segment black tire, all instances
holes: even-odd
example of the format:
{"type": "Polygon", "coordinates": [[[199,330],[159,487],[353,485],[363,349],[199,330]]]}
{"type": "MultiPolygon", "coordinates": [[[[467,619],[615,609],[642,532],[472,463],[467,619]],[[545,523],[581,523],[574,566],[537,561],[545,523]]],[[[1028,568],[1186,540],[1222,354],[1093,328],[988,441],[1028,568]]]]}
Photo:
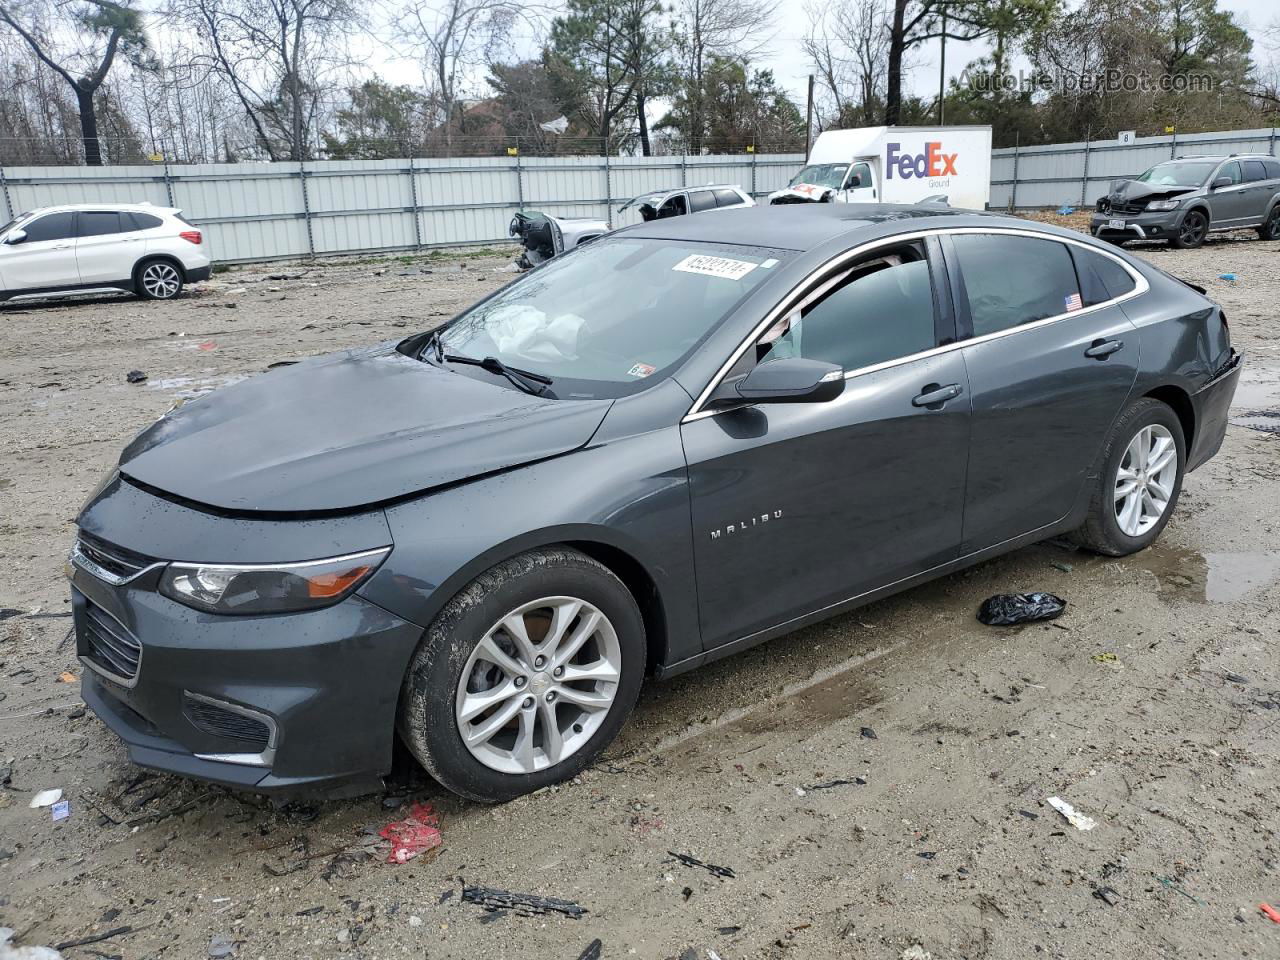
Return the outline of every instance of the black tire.
{"type": "Polygon", "coordinates": [[[1178,226],[1174,238],[1169,241],[1171,246],[1178,249],[1196,249],[1203,245],[1209,231],[1209,220],[1202,211],[1192,210],[1187,213],[1178,226]]]}
{"type": "Polygon", "coordinates": [[[1280,240],[1280,202],[1267,213],[1262,225],[1256,229],[1261,240],[1268,241],[1280,240]]]}
{"type": "Polygon", "coordinates": [[[426,631],[410,663],[401,694],[397,725],[401,738],[425,769],[442,785],[466,798],[485,803],[503,802],[569,778],[586,768],[614,739],[633,708],[641,686],[646,660],[646,641],[642,614],[627,587],[607,568],[579,551],[564,546],[531,551],[506,561],[481,574],[449,602],[426,631]],[[612,701],[598,729],[576,751],[557,764],[529,773],[505,773],[483,764],[464,743],[455,708],[461,677],[475,648],[492,627],[514,610],[543,598],[565,596],[585,600],[608,618],[618,639],[622,663],[612,701]]]}
{"type": "Polygon", "coordinates": [[[1141,398],[1129,407],[1116,421],[1100,454],[1100,467],[1092,478],[1093,488],[1086,521],[1072,536],[1077,543],[1098,553],[1110,556],[1124,556],[1143,550],[1158,538],[1176,508],[1184,475],[1186,459],[1185,439],[1180,419],[1169,406],[1153,398],[1141,398]],[[1177,472],[1167,505],[1157,522],[1139,536],[1130,536],[1121,529],[1115,508],[1117,475],[1130,444],[1140,431],[1153,424],[1161,425],[1172,435],[1176,451],[1177,472]]]}
{"type": "Polygon", "coordinates": [[[140,298],[151,300],[171,300],[180,295],[185,283],[185,277],[181,266],[166,258],[153,258],[140,262],[134,272],[134,290],[140,298]]]}

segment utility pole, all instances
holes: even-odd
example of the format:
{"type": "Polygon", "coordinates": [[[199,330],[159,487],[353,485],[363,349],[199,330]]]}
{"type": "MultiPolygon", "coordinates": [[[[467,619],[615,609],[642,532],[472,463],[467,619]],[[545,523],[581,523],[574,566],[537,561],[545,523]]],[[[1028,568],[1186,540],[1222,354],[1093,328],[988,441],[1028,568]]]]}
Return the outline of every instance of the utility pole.
{"type": "Polygon", "coordinates": [[[945,115],[945,83],[946,77],[945,50],[947,35],[947,8],[944,2],[942,5],[941,26],[940,61],[938,103],[938,124],[943,126],[945,115]]]}
{"type": "Polygon", "coordinates": [[[815,79],[813,74],[809,74],[808,78],[807,93],[806,122],[806,163],[811,152],[813,137],[813,112],[814,90],[815,79]]]}

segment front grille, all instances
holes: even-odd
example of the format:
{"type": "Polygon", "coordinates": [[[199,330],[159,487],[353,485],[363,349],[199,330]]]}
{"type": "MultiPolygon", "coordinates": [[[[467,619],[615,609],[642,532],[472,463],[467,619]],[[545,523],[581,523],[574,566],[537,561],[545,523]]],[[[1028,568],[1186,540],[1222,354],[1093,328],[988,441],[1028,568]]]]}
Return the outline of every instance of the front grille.
{"type": "Polygon", "coordinates": [[[264,752],[270,743],[270,729],[263,721],[186,694],[183,700],[184,713],[190,722],[198,729],[210,735],[241,742],[250,748],[250,752],[264,752]]]}
{"type": "Polygon", "coordinates": [[[120,623],[90,601],[86,601],[84,614],[80,622],[84,655],[107,672],[130,681],[137,675],[141,653],[141,645],[120,623]]]}
{"type": "Polygon", "coordinates": [[[78,538],[78,548],[85,558],[108,573],[123,580],[135,576],[143,570],[157,562],[155,559],[109,543],[91,535],[81,532],[78,538]]]}
{"type": "Polygon", "coordinates": [[[1099,211],[1103,213],[1111,213],[1125,215],[1139,214],[1145,211],[1150,198],[1140,200],[1128,201],[1109,198],[1102,198],[1099,202],[1099,211]]]}

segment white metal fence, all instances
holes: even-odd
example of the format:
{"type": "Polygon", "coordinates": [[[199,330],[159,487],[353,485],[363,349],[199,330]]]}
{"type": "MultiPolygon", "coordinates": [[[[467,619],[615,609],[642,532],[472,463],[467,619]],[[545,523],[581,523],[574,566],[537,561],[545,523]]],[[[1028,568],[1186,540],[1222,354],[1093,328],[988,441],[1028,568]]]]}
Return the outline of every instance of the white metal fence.
{"type": "Polygon", "coordinates": [[[540,210],[556,215],[604,217],[617,226],[639,220],[634,209],[620,216],[616,210],[625,200],[650,190],[715,183],[738,184],[758,197],[783,187],[803,163],[803,155],[747,155],[644,157],[473,158],[131,166],[0,168],[0,188],[6,221],[21,211],[52,204],[142,202],[177,207],[209,234],[212,253],[219,263],[489,243],[508,239],[507,226],[515,209],[540,210]]]}
{"type": "MultiPolygon", "coordinates": [[[[715,182],[739,184],[758,198],[783,186],[803,163],[803,154],[739,155],[672,157],[453,158],[449,159],[85,167],[0,167],[0,200],[5,221],[23,210],[58,203],[144,202],[177,207],[208,232],[214,256],[220,263],[490,243],[507,239],[507,225],[515,209],[540,210],[561,216],[601,216],[617,226],[637,221],[638,213],[617,214],[620,203],[645,191],[715,182]]],[[[990,206],[994,209],[1092,205],[1112,180],[1136,174],[1164,158],[1199,153],[1276,153],[1277,131],[1265,129],[1139,138],[1131,145],[1100,141],[993,150],[990,206]]]]}
{"type": "Polygon", "coordinates": [[[1260,129],[1136,138],[1132,145],[1122,145],[1113,140],[997,149],[992,152],[990,205],[992,209],[1014,208],[1019,209],[1070,206],[1091,206],[1106,192],[1111,181],[1136,175],[1162,160],[1194,154],[1277,153],[1277,128],[1260,129]]]}

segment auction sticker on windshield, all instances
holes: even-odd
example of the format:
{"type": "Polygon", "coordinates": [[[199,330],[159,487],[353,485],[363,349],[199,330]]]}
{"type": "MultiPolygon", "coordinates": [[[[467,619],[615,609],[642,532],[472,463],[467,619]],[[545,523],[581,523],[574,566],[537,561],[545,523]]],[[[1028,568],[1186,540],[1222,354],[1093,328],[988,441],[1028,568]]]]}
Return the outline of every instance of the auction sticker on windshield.
{"type": "Polygon", "coordinates": [[[671,268],[675,271],[686,272],[735,280],[740,279],[757,267],[756,263],[728,258],[695,254],[687,257],[671,268]]]}

